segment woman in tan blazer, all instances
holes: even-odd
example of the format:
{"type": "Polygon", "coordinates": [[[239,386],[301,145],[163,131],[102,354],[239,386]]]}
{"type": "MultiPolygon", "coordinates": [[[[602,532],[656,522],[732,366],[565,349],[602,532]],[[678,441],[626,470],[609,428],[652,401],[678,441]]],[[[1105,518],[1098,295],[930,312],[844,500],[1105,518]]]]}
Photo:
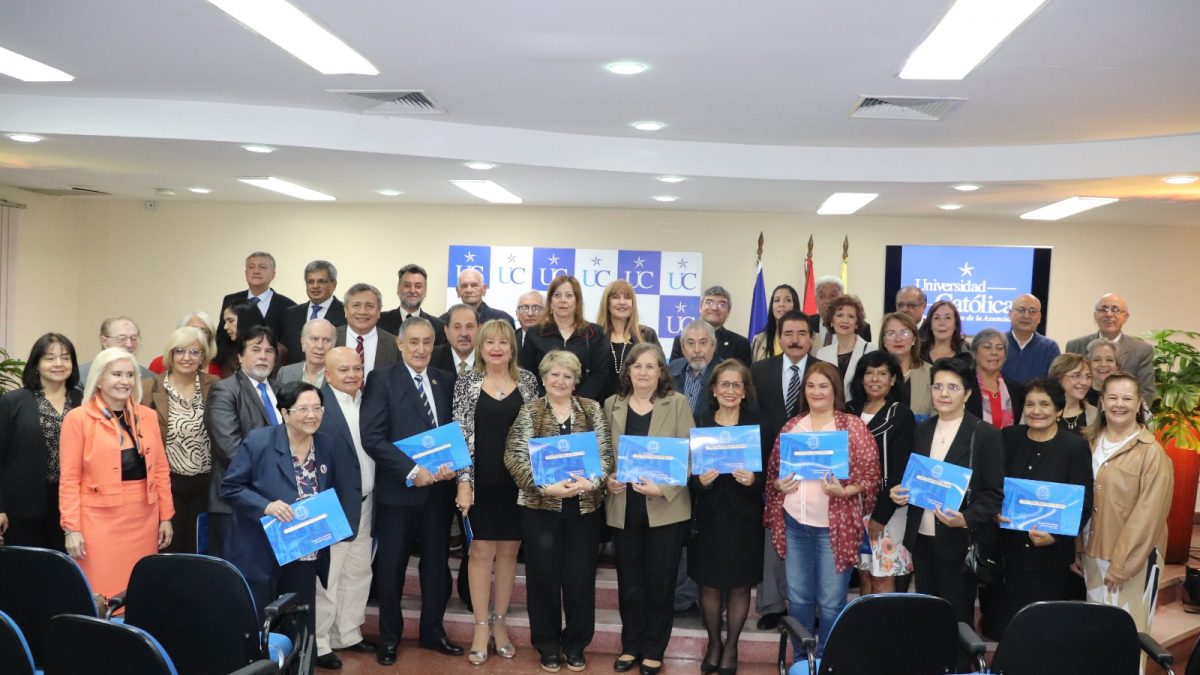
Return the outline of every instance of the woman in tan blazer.
{"type": "Polygon", "coordinates": [[[205,403],[211,384],[218,380],[205,371],[212,355],[210,340],[197,327],[185,326],[173,331],[161,357],[164,373],[143,380],[141,404],[156,411],[170,471],[171,490],[175,512],[172,523],[175,535],[167,551],[190,553],[196,552],[196,520],[198,515],[206,510],[212,469],[210,438],[204,421],[205,403]]]}
{"type": "MultiPolygon", "coordinates": [[[[619,591],[619,606],[622,623],[622,653],[613,665],[617,672],[629,671],[640,659],[640,673],[653,675],[661,669],[663,655],[671,634],[673,619],[673,600],[677,571],[691,513],[690,495],[686,486],[660,485],[648,480],[637,483],[621,483],[611,474],[607,482],[609,497],[605,504],[608,525],[613,528],[619,591]]],[[[673,391],[662,350],[655,344],[641,343],[629,350],[621,376],[620,393],[607,399],[604,409],[615,447],[620,455],[620,436],[631,435],[688,438],[694,423],[690,406],[685,396],[673,391]]]]}

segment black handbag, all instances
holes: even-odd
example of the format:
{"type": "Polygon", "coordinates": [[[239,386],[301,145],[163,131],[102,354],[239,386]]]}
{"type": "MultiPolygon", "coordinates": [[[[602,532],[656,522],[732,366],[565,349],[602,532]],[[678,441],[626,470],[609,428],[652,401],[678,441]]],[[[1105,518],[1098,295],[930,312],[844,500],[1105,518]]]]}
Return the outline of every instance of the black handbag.
{"type": "MultiPolygon", "coordinates": [[[[1004,579],[1002,562],[994,548],[990,551],[976,540],[972,532],[968,530],[968,545],[963,565],[964,571],[970,574],[981,584],[992,586],[1002,585],[1004,579]]],[[[970,444],[968,468],[973,469],[973,463],[975,451],[975,430],[973,427],[970,444]]],[[[970,497],[970,488],[962,500],[967,503],[970,497]]]]}

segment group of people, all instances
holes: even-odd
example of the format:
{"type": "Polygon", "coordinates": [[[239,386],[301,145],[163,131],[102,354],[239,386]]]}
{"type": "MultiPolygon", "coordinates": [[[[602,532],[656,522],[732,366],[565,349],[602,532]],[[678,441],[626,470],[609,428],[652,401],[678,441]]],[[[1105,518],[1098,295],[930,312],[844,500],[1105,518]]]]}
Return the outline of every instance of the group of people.
{"type": "Polygon", "coordinates": [[[749,339],[725,327],[732,296],[719,285],[704,290],[700,319],[685,326],[666,356],[653,329],[639,324],[635,289],[620,279],[606,287],[594,322],[587,320],[579,280],[566,275],[520,297],[514,317],[483,302],[488,287],[475,269],[458,276],[459,302],[439,317],[423,311],[428,275],[415,263],[398,270],[399,308],[384,312],[378,288],[358,282],[337,299],[337,268],[319,259],[303,269],[308,301],[297,304],[271,289],[275,258],[257,251],[246,258],[246,288],[225,296],[216,326],[205,312],[188,312],[147,370],[135,358],[141,331],[127,316],[103,321],[97,358],[81,365],[68,337],[50,332],[34,342],[20,388],[0,397],[0,532],[6,543],[62,549],[77,559],[96,592],[106,596],[122,591],[137,560],[156,551],[206,551],[237,564],[261,609],[279,592],[297,592],[315,607],[316,665],[337,670],[340,650],[374,651],[380,664],[396,664],[403,627],[401,604],[408,560],[418,554],[421,592],[418,646],[480,664],[516,654],[507,626],[519,552],[523,548],[531,642],[545,672],[582,671],[595,626],[595,577],[600,543],[612,536],[618,580],[622,651],[611,667],[653,675],[661,669],[679,598],[694,592],[708,636],[701,672],[733,674],[755,586],[759,628],[770,629],[786,612],[817,633],[820,652],[856,573],[863,593],[915,590],[947,598],[962,621],[973,623],[978,595],[985,634],[998,635],[1014,612],[1036,600],[1081,598],[1123,606],[1148,630],[1156,586],[1172,484],[1171,464],[1144,424],[1155,391],[1149,345],[1121,332],[1130,310],[1122,297],[1107,293],[1095,303],[1097,333],[1068,342],[1066,352],[1040,333],[1040,300],[1024,294],[1012,303],[1010,331],[983,330],[967,343],[955,305],[901,288],[874,341],[862,303],[831,276],[817,280],[818,315],[805,315],[795,288],[782,284],[770,294],[767,327],[749,339]],[[621,436],[688,437],[694,427],[759,426],[762,469],[691,475],[685,486],[616,479],[621,436]],[[353,537],[282,567],[276,563],[259,519],[293,520],[292,502],[333,488],[352,528],[353,537]],[[1086,495],[1080,534],[1000,529],[1005,477],[1080,484],[1086,495]],[[803,480],[781,468],[781,434],[845,430],[849,440],[849,479],[803,480]],[[968,495],[959,510],[924,510],[910,503],[901,479],[913,453],[972,468],[968,495]],[[530,459],[530,440],[574,433],[595,434],[601,474],[537,485],[530,459]],[[472,533],[466,570],[475,626],[467,649],[449,639],[442,622],[450,592],[449,539],[453,523],[472,533]],[[468,469],[423,468],[392,443],[457,420],[473,460],[468,469]],[[1004,584],[983,586],[962,564],[970,545],[988,548],[1004,561],[1004,584]],[[366,643],[361,630],[373,577],[380,607],[378,644],[366,643]]]}

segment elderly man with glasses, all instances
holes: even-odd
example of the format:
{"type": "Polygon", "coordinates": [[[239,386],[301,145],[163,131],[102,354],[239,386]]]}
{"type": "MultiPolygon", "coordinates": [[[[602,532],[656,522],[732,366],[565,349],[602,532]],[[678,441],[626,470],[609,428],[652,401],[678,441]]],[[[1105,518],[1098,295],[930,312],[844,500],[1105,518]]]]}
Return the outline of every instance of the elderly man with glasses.
{"type": "MultiPolygon", "coordinates": [[[[750,341],[745,337],[723,327],[731,309],[731,297],[728,291],[720,286],[712,286],[704,291],[700,307],[701,318],[714,328],[716,337],[716,364],[728,358],[736,358],[749,368],[752,362],[750,341]]],[[[675,337],[670,356],[671,361],[684,356],[680,335],[675,337]]]]}
{"type": "MultiPolygon", "coordinates": [[[[141,337],[140,329],[132,319],[122,316],[106,318],[101,325],[99,335],[99,350],[115,347],[120,348],[131,354],[136,354],[141,337]]],[[[80,366],[80,379],[77,388],[81,390],[86,381],[91,365],[90,361],[80,366]]],[[[139,363],[140,378],[154,378],[154,373],[139,363]]]]}
{"type": "Polygon", "coordinates": [[[545,309],[545,302],[541,293],[535,290],[523,294],[519,297],[516,309],[516,316],[518,323],[516,334],[518,351],[523,345],[526,336],[529,331],[537,332],[544,317],[545,309]]]}
{"type": "Polygon", "coordinates": [[[1002,369],[1002,375],[1008,381],[1023,384],[1037,378],[1045,377],[1053,360],[1061,353],[1058,343],[1036,332],[1042,317],[1041,301],[1031,294],[1023,294],[1014,299],[1009,314],[1011,327],[1007,335],[1007,356],[1002,369]]]}
{"type": "Polygon", "coordinates": [[[1144,400],[1151,403],[1155,398],[1155,388],[1153,358],[1153,350],[1151,346],[1137,338],[1123,333],[1122,329],[1130,315],[1129,306],[1122,297],[1114,293],[1108,293],[1100,297],[1095,303],[1093,316],[1098,328],[1097,332],[1070,340],[1066,346],[1066,352],[1085,355],[1089,342],[1101,337],[1117,343],[1118,361],[1123,371],[1133,374],[1139,382],[1139,389],[1144,400]]]}

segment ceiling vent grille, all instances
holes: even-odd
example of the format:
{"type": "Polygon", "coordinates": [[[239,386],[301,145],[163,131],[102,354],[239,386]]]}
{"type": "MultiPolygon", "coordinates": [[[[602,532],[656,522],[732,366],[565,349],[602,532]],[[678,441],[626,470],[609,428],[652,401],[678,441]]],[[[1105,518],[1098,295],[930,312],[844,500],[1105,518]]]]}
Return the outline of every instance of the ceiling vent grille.
{"type": "Polygon", "coordinates": [[[19,187],[23,190],[49,196],[93,196],[104,197],[111,196],[111,194],[100,190],[85,187],[73,186],[66,189],[31,187],[19,187]]]}
{"type": "Polygon", "coordinates": [[[328,90],[360,113],[375,115],[436,115],[445,114],[446,110],[438,104],[422,90],[328,90]]]}
{"type": "Polygon", "coordinates": [[[867,96],[862,96],[857,102],[850,117],[881,119],[936,121],[942,119],[968,99],[962,98],[867,96]]]}

